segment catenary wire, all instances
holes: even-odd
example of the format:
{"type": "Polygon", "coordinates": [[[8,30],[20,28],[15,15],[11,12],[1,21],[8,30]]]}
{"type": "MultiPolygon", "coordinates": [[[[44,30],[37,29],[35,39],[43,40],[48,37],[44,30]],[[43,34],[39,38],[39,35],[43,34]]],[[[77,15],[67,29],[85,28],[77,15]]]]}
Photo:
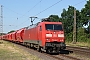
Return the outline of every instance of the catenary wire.
{"type": "MultiPolygon", "coordinates": [[[[63,0],[61,0],[59,1],[47,8],[40,12],[35,15],[35,16],[40,14],[52,7],[62,1],[63,0]]],[[[87,1],[85,0],[83,1],[82,1],[74,5],[75,6],[82,3],[82,2],[87,1]]],[[[25,21],[19,25],[17,26],[19,26],[25,23],[27,20],[25,21]]],[[[30,9],[28,12],[31,11],[30,9]]]]}
{"type": "MultiPolygon", "coordinates": [[[[45,9],[35,15],[36,16],[40,14],[54,6],[62,1],[63,0],[60,0],[57,2],[45,9]]],[[[22,23],[20,24],[21,25],[25,22],[27,21],[27,20],[22,23]]],[[[18,26],[19,26],[19,25],[18,25],[18,26]]]]}
{"type": "MultiPolygon", "coordinates": [[[[87,0],[82,0],[84,1],[80,1],[80,2],[73,5],[71,6],[75,6],[80,4],[86,1],[87,0]]],[[[57,13],[61,11],[56,11],[58,12],[54,12],[57,13]]],[[[66,9],[68,9],[67,7],[66,9]]]]}
{"type": "Polygon", "coordinates": [[[45,9],[35,15],[36,16],[42,13],[52,7],[61,2],[63,0],[60,0],[57,2],[45,9]]]}
{"type": "Polygon", "coordinates": [[[42,2],[42,0],[41,0],[36,4],[29,10],[23,15],[19,18],[21,18],[22,17],[35,8],[38,4],[42,2]]]}

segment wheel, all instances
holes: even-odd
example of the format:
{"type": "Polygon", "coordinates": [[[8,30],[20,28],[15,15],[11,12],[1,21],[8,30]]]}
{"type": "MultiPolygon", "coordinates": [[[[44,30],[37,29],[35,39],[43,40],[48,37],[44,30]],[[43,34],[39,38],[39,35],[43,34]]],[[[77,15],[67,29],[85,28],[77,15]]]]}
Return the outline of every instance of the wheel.
{"type": "Polygon", "coordinates": [[[39,45],[37,49],[38,51],[39,53],[41,51],[41,47],[39,45]]]}
{"type": "Polygon", "coordinates": [[[46,51],[46,53],[52,53],[52,48],[47,48],[46,51]]]}

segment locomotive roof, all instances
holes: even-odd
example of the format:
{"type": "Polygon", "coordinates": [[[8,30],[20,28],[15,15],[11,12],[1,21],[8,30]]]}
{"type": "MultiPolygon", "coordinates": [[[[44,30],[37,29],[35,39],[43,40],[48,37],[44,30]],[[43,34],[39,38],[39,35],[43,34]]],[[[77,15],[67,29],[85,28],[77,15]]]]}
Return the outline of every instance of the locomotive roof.
{"type": "Polygon", "coordinates": [[[47,24],[63,24],[60,22],[44,22],[46,21],[42,22],[39,22],[36,24],[31,25],[27,27],[26,28],[26,29],[30,29],[38,26],[40,24],[38,23],[42,24],[45,23],[45,24],[49,23],[47,24]]]}
{"type": "Polygon", "coordinates": [[[39,25],[37,24],[41,23],[39,21],[38,23],[31,25],[27,27],[26,28],[26,29],[30,29],[35,27],[39,25]]]}
{"type": "Polygon", "coordinates": [[[39,22],[35,24],[31,25],[25,28],[28,29],[33,28],[37,26],[39,23],[44,22],[50,22],[49,18],[44,18],[46,19],[42,19],[41,22],[39,22]]]}

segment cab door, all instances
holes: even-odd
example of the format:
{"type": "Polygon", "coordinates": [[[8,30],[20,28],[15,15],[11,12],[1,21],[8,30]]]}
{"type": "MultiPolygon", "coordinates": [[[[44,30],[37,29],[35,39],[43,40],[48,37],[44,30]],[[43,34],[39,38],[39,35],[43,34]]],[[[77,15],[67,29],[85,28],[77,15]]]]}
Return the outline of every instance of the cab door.
{"type": "Polygon", "coordinates": [[[38,42],[41,47],[42,45],[42,26],[38,26],[38,42]]]}

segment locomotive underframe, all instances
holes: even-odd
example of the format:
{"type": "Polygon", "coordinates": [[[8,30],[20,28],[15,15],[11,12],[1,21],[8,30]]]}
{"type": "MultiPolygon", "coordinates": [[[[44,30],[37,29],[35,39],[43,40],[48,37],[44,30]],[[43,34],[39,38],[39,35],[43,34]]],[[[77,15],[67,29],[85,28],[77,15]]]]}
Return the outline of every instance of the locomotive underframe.
{"type": "Polygon", "coordinates": [[[59,53],[61,49],[62,50],[66,48],[66,44],[62,42],[46,42],[45,49],[47,53],[59,53]]]}
{"type": "Polygon", "coordinates": [[[29,45],[27,44],[31,45],[29,46],[34,45],[31,47],[34,47],[38,49],[40,51],[42,50],[40,49],[45,49],[47,53],[59,53],[61,49],[62,50],[66,48],[66,44],[63,42],[45,42],[45,46],[43,46],[41,45],[41,41],[34,41],[36,40],[32,41],[28,40],[29,41],[24,41],[24,43],[28,43],[25,45],[29,45]]]}

